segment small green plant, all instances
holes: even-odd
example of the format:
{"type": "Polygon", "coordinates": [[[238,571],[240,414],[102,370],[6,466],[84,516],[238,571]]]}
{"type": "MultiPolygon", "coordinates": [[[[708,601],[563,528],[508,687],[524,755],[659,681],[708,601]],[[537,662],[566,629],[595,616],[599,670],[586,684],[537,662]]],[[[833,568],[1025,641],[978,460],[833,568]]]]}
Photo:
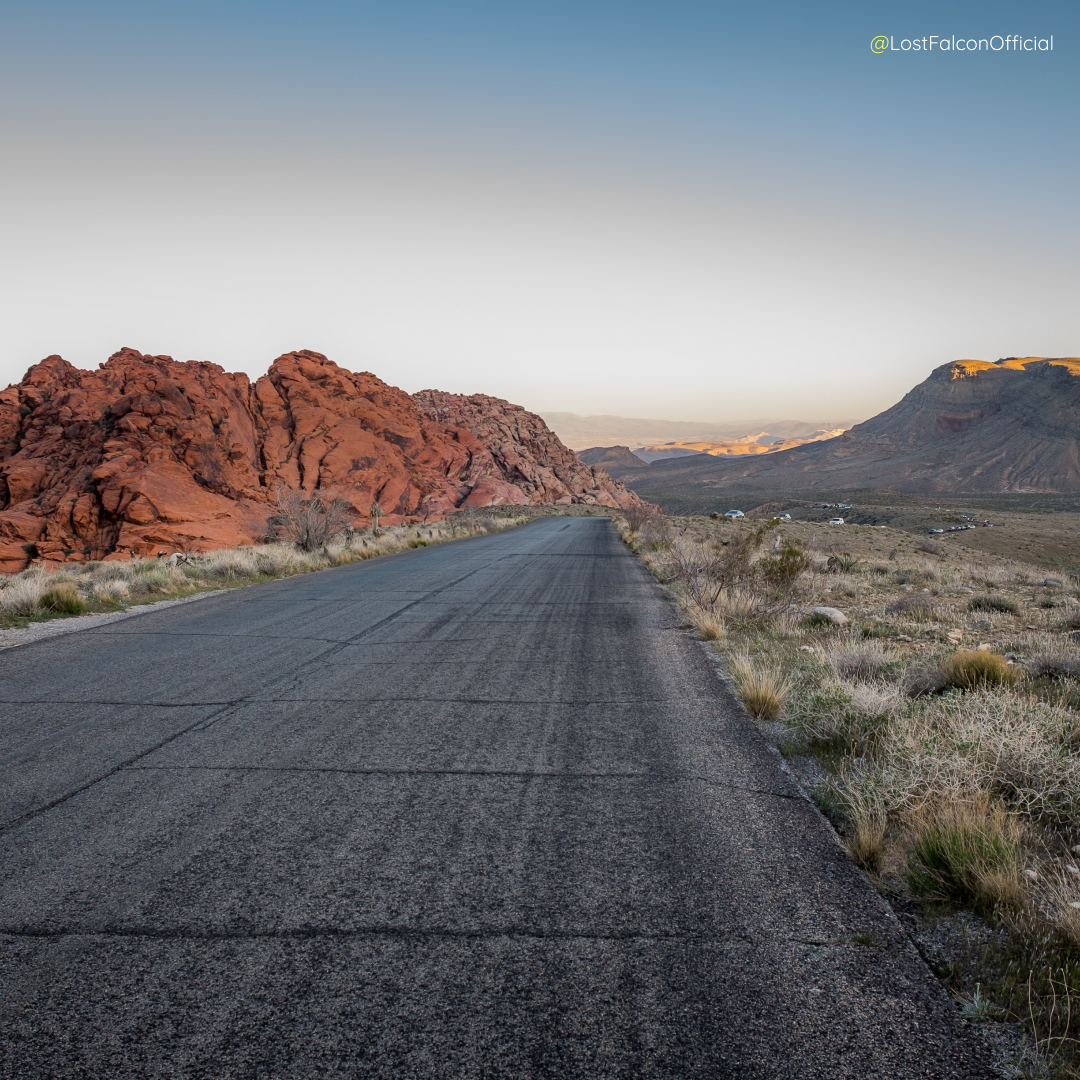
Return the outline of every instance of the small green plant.
{"type": "Polygon", "coordinates": [[[962,1003],[961,1012],[966,1019],[976,1022],[983,1022],[995,1019],[999,1011],[987,997],[981,992],[981,984],[977,983],[971,999],[962,1003]]]}
{"type": "Polygon", "coordinates": [[[949,801],[923,807],[911,815],[909,822],[912,838],[907,870],[907,879],[912,891],[929,899],[970,907],[989,913],[1001,908],[1016,908],[1023,902],[1022,857],[1019,825],[1011,816],[983,795],[968,801],[949,801]]]}
{"type": "Polygon", "coordinates": [[[941,671],[947,685],[955,688],[969,691],[1016,684],[1021,678],[1021,671],[1010,666],[1004,657],[988,650],[957,650],[942,663],[941,671]]]}
{"type": "Polygon", "coordinates": [[[974,611],[996,612],[1007,614],[1016,614],[1020,611],[1018,604],[1014,601],[1005,597],[994,595],[982,595],[971,598],[968,605],[969,610],[974,611]]]}
{"type": "Polygon", "coordinates": [[[428,542],[423,539],[415,538],[409,541],[409,547],[414,549],[428,546],[428,542]]]}
{"type": "Polygon", "coordinates": [[[47,589],[42,595],[40,601],[40,606],[44,609],[55,613],[72,615],[85,613],[86,605],[75,586],[70,583],[62,582],[47,589]]]}

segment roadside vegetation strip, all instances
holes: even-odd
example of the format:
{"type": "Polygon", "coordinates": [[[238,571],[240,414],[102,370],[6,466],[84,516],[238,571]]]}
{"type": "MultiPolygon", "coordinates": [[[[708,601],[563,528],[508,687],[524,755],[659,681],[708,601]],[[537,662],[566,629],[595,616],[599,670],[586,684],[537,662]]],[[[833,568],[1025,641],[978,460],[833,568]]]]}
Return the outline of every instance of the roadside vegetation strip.
{"type": "Polygon", "coordinates": [[[972,1018],[1008,1020],[1027,1042],[1014,1048],[1016,1075],[1080,1076],[1080,580],[1067,576],[1051,579],[1031,565],[940,544],[934,553],[895,530],[844,529],[814,523],[657,517],[623,523],[623,541],[638,552],[722,659],[740,698],[841,834],[853,858],[901,913],[914,914],[916,940],[972,1018]]]}
{"type": "Polygon", "coordinates": [[[526,512],[495,514],[458,514],[432,524],[397,526],[379,530],[379,535],[341,530],[320,540],[315,550],[304,550],[297,542],[281,540],[260,545],[215,550],[202,554],[169,553],[169,557],[65,564],[53,571],[38,565],[13,576],[0,576],[0,629],[22,628],[33,622],[91,614],[106,614],[167,599],[184,598],[209,591],[239,587],[352,563],[424,546],[496,532],[530,521],[533,515],[526,512]]]}

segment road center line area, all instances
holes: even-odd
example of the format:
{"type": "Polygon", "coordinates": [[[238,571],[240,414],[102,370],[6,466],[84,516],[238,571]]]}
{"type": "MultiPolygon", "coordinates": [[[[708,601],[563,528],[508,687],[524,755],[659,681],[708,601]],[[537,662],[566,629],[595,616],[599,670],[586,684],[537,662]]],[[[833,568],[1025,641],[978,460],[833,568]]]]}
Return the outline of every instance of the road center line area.
{"type": "Polygon", "coordinates": [[[230,592],[0,652],[0,1075],[16,1077],[349,1077],[980,1078],[992,1075],[984,1052],[895,919],[734,700],[658,585],[604,517],[550,517],[510,530],[230,592]]]}

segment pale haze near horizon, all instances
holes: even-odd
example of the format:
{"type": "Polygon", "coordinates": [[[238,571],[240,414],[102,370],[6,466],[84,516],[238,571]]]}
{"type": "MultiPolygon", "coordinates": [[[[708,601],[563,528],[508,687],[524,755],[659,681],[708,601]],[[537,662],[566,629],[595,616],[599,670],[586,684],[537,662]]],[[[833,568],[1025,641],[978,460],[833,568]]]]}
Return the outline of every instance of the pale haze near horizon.
{"type": "Polygon", "coordinates": [[[280,352],[309,347],[410,391],[427,388],[502,396],[535,410],[693,421],[864,418],[889,406],[938,365],[958,358],[1080,354],[1075,194],[1076,18],[1054,5],[1027,6],[1022,22],[1056,36],[1054,56],[872,56],[871,35],[960,22],[990,34],[1015,18],[1007,5],[884,6],[870,19],[858,5],[841,5],[815,22],[795,5],[774,3],[728,23],[702,5],[585,5],[587,18],[556,5],[518,21],[482,4],[455,4],[456,24],[427,4],[401,5],[417,17],[398,21],[362,4],[193,5],[156,15],[132,5],[103,4],[92,21],[69,4],[46,4],[13,20],[3,47],[1,130],[10,166],[0,179],[5,257],[0,270],[0,386],[51,352],[92,368],[122,345],[260,375],[280,352]]]}

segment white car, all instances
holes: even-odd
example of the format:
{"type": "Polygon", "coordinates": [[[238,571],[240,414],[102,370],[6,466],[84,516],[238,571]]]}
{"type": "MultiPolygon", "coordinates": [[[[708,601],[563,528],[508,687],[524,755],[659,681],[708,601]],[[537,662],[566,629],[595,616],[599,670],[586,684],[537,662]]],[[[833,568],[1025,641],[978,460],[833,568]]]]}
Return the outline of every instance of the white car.
{"type": "Polygon", "coordinates": [[[745,516],[743,512],[739,510],[729,510],[723,515],[727,518],[735,519],[736,518],[742,518],[745,516]]]}
{"type": "Polygon", "coordinates": [[[844,518],[838,517],[830,519],[828,523],[831,525],[845,525],[844,518]]]}
{"type": "Polygon", "coordinates": [[[775,516],[773,520],[782,521],[790,521],[792,516],[788,513],[782,513],[775,516]]]}

